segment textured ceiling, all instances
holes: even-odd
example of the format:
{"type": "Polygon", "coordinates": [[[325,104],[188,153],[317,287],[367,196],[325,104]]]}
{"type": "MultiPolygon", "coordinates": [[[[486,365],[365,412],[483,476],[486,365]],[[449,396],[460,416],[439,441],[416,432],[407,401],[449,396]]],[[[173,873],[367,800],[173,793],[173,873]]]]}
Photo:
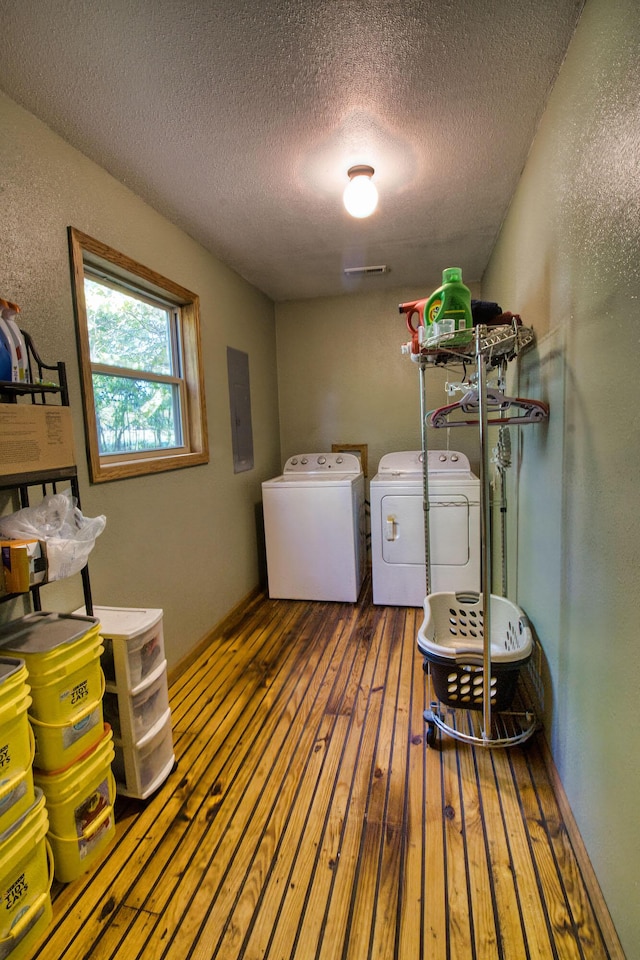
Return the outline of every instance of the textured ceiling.
{"type": "Polygon", "coordinates": [[[462,265],[465,281],[480,280],[520,175],[540,117],[578,19],[584,0],[194,0],[0,0],[1,33],[0,88],[276,301],[390,287],[435,287],[445,266],[462,265]],[[373,165],[381,202],[374,216],[361,222],[351,219],[340,203],[348,166],[362,162],[373,165]],[[389,274],[346,280],[344,267],[387,264],[389,274]]]}

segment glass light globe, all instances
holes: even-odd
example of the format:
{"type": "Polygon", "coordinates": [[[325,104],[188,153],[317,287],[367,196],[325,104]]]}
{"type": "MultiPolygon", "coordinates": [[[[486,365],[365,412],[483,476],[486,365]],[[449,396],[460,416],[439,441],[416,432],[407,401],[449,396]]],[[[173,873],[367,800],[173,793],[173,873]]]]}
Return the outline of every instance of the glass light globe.
{"type": "Polygon", "coordinates": [[[365,218],[371,215],[377,207],[378,199],[378,193],[376,187],[371,179],[373,168],[369,167],[356,172],[349,171],[350,180],[344,192],[343,197],[344,204],[349,214],[356,218],[365,218]]]}

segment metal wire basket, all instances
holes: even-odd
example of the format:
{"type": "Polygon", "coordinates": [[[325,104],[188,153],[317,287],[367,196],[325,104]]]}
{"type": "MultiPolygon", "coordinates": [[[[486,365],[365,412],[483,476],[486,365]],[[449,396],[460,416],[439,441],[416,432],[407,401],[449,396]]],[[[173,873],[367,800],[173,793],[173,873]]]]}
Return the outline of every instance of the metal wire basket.
{"type": "Polygon", "coordinates": [[[532,329],[522,325],[514,319],[511,323],[487,327],[483,325],[464,330],[447,333],[424,342],[417,353],[411,353],[411,359],[415,362],[421,362],[425,360],[431,363],[440,364],[459,362],[475,356],[478,348],[483,355],[489,368],[495,367],[503,361],[507,361],[512,359],[535,342],[535,337],[532,329]]]}
{"type": "MultiPolygon", "coordinates": [[[[424,658],[424,669],[430,672],[436,696],[442,703],[463,709],[483,709],[485,693],[484,644],[484,601],[481,595],[471,593],[432,593],[424,601],[425,618],[418,632],[418,647],[424,658]]],[[[533,649],[533,637],[527,617],[521,609],[504,597],[491,595],[490,682],[490,700],[492,707],[499,711],[509,709],[513,700],[520,668],[530,659],[533,649]]]]}

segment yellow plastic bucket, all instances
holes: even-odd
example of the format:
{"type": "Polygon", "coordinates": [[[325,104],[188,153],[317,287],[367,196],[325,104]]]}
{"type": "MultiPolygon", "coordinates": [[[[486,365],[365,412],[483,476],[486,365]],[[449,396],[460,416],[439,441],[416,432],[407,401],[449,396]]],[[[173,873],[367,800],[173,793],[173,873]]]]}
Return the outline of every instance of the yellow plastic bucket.
{"type": "Polygon", "coordinates": [[[51,724],[67,723],[84,711],[86,704],[97,701],[102,695],[103,678],[99,660],[103,649],[99,631],[99,621],[95,618],[36,611],[0,628],[0,652],[23,659],[28,671],[32,700],[30,715],[36,719],[51,724]]]}
{"type": "Polygon", "coordinates": [[[17,697],[29,692],[27,684],[28,676],[25,661],[20,658],[0,656],[0,710],[4,709],[7,705],[15,701],[17,697]]]}
{"type": "Polygon", "coordinates": [[[27,671],[23,660],[0,657],[0,834],[6,830],[32,806],[35,800],[32,771],[34,755],[34,741],[27,715],[31,700],[27,683],[27,671]]]}
{"type": "Polygon", "coordinates": [[[48,837],[53,853],[55,877],[62,882],[70,882],[87,871],[100,857],[115,835],[115,818],[113,808],[116,792],[111,766],[114,755],[112,730],[108,725],[104,725],[103,734],[98,744],[67,768],[50,773],[34,772],[36,786],[44,791],[49,819],[48,837]]]}
{"type": "Polygon", "coordinates": [[[51,852],[46,839],[48,822],[43,793],[36,788],[36,798],[30,809],[0,836],[0,960],[19,960],[29,954],[52,920],[50,890],[53,879],[53,868],[51,852]]]}
{"type": "Polygon", "coordinates": [[[51,723],[39,720],[30,714],[30,720],[35,738],[34,766],[43,772],[58,771],[73,763],[100,740],[103,730],[103,712],[102,695],[97,700],[86,704],[83,710],[65,723],[51,723]]]}

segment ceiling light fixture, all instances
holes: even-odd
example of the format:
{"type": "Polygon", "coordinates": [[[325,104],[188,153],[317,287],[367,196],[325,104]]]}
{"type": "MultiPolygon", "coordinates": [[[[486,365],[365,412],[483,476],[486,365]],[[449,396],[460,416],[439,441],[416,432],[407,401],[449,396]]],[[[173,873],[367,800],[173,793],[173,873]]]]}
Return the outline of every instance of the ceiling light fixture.
{"type": "Polygon", "coordinates": [[[349,182],[343,194],[344,205],[348,212],[355,218],[365,218],[371,215],[376,208],[378,201],[378,193],[375,185],[371,179],[374,173],[374,168],[368,165],[357,165],[351,167],[348,171],[349,182]]]}

